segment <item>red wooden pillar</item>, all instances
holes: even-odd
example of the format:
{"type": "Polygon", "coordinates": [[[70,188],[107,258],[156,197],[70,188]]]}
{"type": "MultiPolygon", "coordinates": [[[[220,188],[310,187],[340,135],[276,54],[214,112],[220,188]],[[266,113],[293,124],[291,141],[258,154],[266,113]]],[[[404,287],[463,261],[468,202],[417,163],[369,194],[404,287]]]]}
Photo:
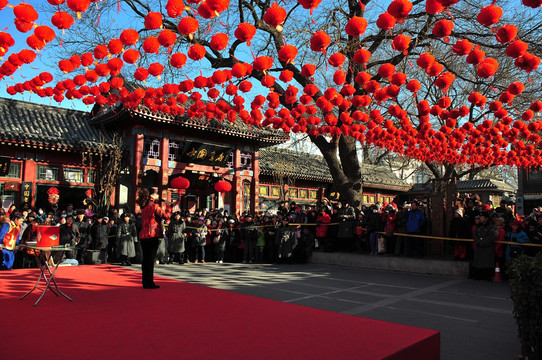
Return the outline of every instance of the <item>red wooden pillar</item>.
{"type": "Polygon", "coordinates": [[[167,191],[168,187],[169,179],[168,170],[169,148],[169,139],[163,136],[160,141],[160,158],[161,162],[160,169],[160,176],[161,182],[159,185],[159,190],[162,199],[169,200],[167,191]]]}
{"type": "Polygon", "coordinates": [[[251,195],[250,212],[255,215],[259,210],[259,171],[260,173],[259,164],[259,152],[255,151],[252,156],[252,167],[253,175],[251,187],[251,195]]]}
{"type": "MultiPolygon", "coordinates": [[[[35,207],[36,189],[37,165],[33,159],[25,159],[22,164],[23,169],[22,172],[22,182],[28,182],[32,183],[30,191],[32,193],[30,206],[33,208],[35,207]]],[[[25,191],[22,188],[21,191],[25,191]]]]}
{"type": "Polygon", "coordinates": [[[242,198],[243,184],[241,174],[241,153],[239,149],[235,149],[233,152],[233,162],[232,167],[234,170],[232,185],[232,198],[231,209],[230,213],[233,214],[238,213],[236,214],[241,215],[242,211],[242,198]]]}
{"type": "Polygon", "coordinates": [[[133,173],[132,179],[131,190],[129,196],[129,202],[132,207],[132,210],[135,211],[136,207],[135,203],[137,196],[137,194],[143,174],[143,162],[144,140],[144,134],[134,134],[133,154],[132,175],[133,173]]]}

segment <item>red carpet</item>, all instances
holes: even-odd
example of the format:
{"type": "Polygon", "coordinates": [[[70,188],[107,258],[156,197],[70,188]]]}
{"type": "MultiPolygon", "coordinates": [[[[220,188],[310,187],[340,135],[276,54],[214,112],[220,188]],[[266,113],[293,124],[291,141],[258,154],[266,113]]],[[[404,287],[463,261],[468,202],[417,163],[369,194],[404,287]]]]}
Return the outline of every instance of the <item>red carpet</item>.
{"type": "Polygon", "coordinates": [[[37,358],[54,359],[269,359],[277,360],[294,359],[440,359],[440,334],[436,331],[411,327],[336,313],[239,294],[164,278],[156,279],[162,288],[155,290],[141,289],[139,272],[114,266],[96,266],[63,267],[58,269],[57,281],[61,290],[72,298],[73,302],[48,292],[37,306],[32,307],[40,293],[36,290],[22,301],[18,298],[32,287],[38,275],[38,269],[25,269],[0,272],[0,325],[1,331],[0,358],[8,360],[37,358]]]}

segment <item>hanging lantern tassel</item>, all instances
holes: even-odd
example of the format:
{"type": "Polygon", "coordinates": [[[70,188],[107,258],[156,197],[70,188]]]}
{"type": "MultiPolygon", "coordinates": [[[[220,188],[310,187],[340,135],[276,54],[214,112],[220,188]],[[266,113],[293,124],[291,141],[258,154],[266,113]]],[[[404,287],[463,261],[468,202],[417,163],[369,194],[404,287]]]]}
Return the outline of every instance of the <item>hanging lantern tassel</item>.
{"type": "Polygon", "coordinates": [[[222,180],[215,183],[214,188],[214,190],[220,193],[223,193],[231,191],[232,187],[231,183],[227,181],[223,180],[222,180]]]}

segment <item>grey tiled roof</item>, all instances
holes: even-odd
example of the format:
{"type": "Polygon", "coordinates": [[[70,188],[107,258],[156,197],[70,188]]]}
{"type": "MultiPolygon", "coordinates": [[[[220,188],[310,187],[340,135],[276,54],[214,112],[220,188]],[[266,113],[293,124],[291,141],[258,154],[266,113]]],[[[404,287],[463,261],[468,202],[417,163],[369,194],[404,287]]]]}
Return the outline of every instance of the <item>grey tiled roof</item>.
{"type": "MultiPolygon", "coordinates": [[[[261,148],[259,152],[260,166],[260,173],[266,175],[272,175],[278,172],[282,172],[289,175],[293,175],[295,178],[302,179],[327,182],[332,183],[332,178],[328,166],[323,157],[319,155],[297,152],[276,147],[261,148]]],[[[389,189],[401,191],[405,191],[409,189],[408,184],[404,181],[397,178],[395,174],[386,167],[367,164],[360,164],[361,168],[361,174],[364,186],[389,189]]]]}
{"type": "MultiPolygon", "coordinates": [[[[106,131],[100,131],[89,123],[89,117],[87,112],[66,109],[4,98],[0,98],[0,125],[1,131],[0,140],[9,142],[77,151],[82,150],[98,150],[100,143],[100,135],[103,136],[105,144],[111,143],[112,135],[106,131]]],[[[110,145],[106,145],[106,150],[114,150],[110,145]]]]}
{"type": "MultiPolygon", "coordinates": [[[[506,192],[514,192],[515,190],[512,186],[502,181],[491,179],[480,179],[476,180],[457,181],[457,191],[462,192],[474,192],[484,190],[492,190],[506,192]]],[[[431,183],[423,184],[425,183],[417,183],[412,186],[409,192],[414,192],[419,193],[428,192],[433,188],[431,183]]]]}
{"type": "MultiPolygon", "coordinates": [[[[120,102],[112,106],[104,106],[99,110],[96,106],[94,110],[96,115],[91,122],[95,124],[102,123],[106,124],[126,115],[131,116],[137,115],[146,120],[159,122],[182,128],[190,128],[207,132],[212,132],[237,138],[251,139],[262,144],[273,145],[285,142],[289,139],[289,135],[281,131],[246,124],[239,118],[233,123],[225,119],[219,123],[215,118],[208,120],[204,117],[191,119],[187,115],[177,116],[163,112],[155,112],[140,103],[136,108],[126,108],[120,102]]],[[[193,102],[189,99],[183,107],[188,108],[193,102]]]]}

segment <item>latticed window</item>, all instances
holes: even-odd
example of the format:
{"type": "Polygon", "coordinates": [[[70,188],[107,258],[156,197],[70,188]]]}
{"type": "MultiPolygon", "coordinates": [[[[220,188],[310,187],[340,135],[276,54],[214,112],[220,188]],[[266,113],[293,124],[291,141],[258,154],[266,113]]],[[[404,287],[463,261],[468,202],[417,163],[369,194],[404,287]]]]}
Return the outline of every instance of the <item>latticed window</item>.
{"type": "Polygon", "coordinates": [[[43,165],[38,165],[37,168],[37,179],[39,180],[54,181],[58,181],[59,179],[59,169],[58,167],[54,167],[43,165]]]}
{"type": "Polygon", "coordinates": [[[11,162],[10,166],[9,171],[6,177],[13,178],[20,178],[20,175],[21,163],[15,162],[11,162]]]}
{"type": "Polygon", "coordinates": [[[64,168],[63,172],[65,181],[67,181],[73,183],[83,183],[84,181],[84,170],[82,169],[66,168],[64,168]]]}
{"type": "Polygon", "coordinates": [[[171,161],[177,161],[177,160],[179,157],[179,147],[180,149],[179,143],[178,143],[171,141],[170,140],[169,147],[169,151],[168,160],[171,161]]]}
{"type": "Polygon", "coordinates": [[[160,159],[160,142],[158,139],[146,138],[144,144],[144,157],[156,159],[160,159]]]}
{"type": "Polygon", "coordinates": [[[252,154],[248,152],[241,152],[240,160],[241,164],[241,169],[247,170],[251,170],[252,168],[252,154]]]}

